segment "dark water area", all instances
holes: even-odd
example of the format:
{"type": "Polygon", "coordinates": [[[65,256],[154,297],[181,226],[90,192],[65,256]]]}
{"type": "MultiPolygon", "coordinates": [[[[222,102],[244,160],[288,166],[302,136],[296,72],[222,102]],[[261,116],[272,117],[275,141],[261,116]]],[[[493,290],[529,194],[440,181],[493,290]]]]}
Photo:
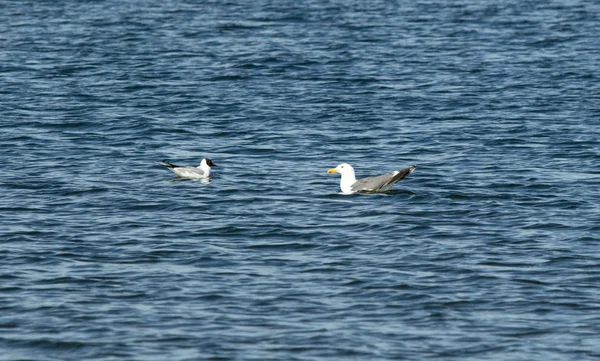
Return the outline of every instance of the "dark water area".
{"type": "Polygon", "coordinates": [[[600,4],[596,1],[238,1],[2,1],[0,5],[0,150],[4,167],[0,181],[0,360],[591,360],[600,359],[600,4]],[[353,165],[359,178],[417,165],[416,171],[385,194],[340,195],[339,177],[326,172],[344,161],[353,165]],[[158,160],[196,166],[204,156],[216,162],[211,183],[176,179],[158,160]]]}

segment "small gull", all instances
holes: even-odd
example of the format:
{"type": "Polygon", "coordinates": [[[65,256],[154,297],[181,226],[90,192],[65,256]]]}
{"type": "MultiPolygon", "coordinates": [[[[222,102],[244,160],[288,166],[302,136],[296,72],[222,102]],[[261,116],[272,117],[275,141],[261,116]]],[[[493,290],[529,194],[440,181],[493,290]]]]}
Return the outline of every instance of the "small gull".
{"type": "Polygon", "coordinates": [[[414,165],[404,169],[377,176],[369,177],[356,180],[355,173],[353,167],[347,163],[343,163],[334,168],[328,170],[328,173],[340,173],[341,177],[340,186],[342,193],[349,194],[359,192],[381,192],[388,191],[392,185],[406,177],[416,169],[414,165]]]}
{"type": "Polygon", "coordinates": [[[175,173],[179,177],[183,178],[198,179],[206,179],[210,177],[211,170],[211,166],[217,166],[208,158],[204,158],[198,167],[190,166],[179,166],[168,162],[163,160],[161,165],[165,166],[175,173]]]}

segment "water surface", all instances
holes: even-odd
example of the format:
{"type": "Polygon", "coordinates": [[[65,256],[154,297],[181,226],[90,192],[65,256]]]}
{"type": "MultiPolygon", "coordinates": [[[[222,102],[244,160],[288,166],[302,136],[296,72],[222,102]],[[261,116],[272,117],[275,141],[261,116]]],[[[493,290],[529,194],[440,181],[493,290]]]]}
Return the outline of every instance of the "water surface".
{"type": "Polygon", "coordinates": [[[476,1],[254,1],[127,1],[7,1],[0,12],[0,126],[4,173],[0,181],[2,225],[0,232],[0,347],[4,360],[150,360],[591,360],[600,357],[599,123],[600,6],[594,1],[508,2],[476,1]],[[325,172],[343,161],[352,164],[361,178],[416,164],[417,170],[384,195],[339,195],[339,177],[325,172]],[[156,163],[164,158],[177,164],[196,165],[205,156],[217,163],[211,182],[173,181],[171,172],[156,163]]]}

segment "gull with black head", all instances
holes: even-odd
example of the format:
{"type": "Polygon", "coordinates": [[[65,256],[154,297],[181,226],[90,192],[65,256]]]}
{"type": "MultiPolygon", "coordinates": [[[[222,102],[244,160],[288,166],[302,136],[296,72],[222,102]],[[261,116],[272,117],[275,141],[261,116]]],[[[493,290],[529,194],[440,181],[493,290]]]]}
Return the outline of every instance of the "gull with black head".
{"type": "Polygon", "coordinates": [[[162,164],[168,168],[180,178],[199,179],[209,179],[211,171],[211,167],[216,166],[210,158],[204,158],[198,167],[190,166],[180,166],[170,163],[163,159],[162,164]]]}

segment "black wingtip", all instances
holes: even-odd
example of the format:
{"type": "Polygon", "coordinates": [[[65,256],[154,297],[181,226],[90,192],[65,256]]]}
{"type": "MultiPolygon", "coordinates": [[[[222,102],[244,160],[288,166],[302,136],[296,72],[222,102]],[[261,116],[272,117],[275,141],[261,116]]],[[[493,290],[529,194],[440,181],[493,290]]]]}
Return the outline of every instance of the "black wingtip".
{"type": "Polygon", "coordinates": [[[166,161],[167,160],[162,160],[163,165],[169,168],[173,168],[177,167],[177,166],[173,164],[166,161]]]}
{"type": "Polygon", "coordinates": [[[397,182],[405,178],[410,174],[416,169],[416,165],[412,165],[399,171],[398,172],[388,183],[388,184],[392,184],[397,182]]]}

